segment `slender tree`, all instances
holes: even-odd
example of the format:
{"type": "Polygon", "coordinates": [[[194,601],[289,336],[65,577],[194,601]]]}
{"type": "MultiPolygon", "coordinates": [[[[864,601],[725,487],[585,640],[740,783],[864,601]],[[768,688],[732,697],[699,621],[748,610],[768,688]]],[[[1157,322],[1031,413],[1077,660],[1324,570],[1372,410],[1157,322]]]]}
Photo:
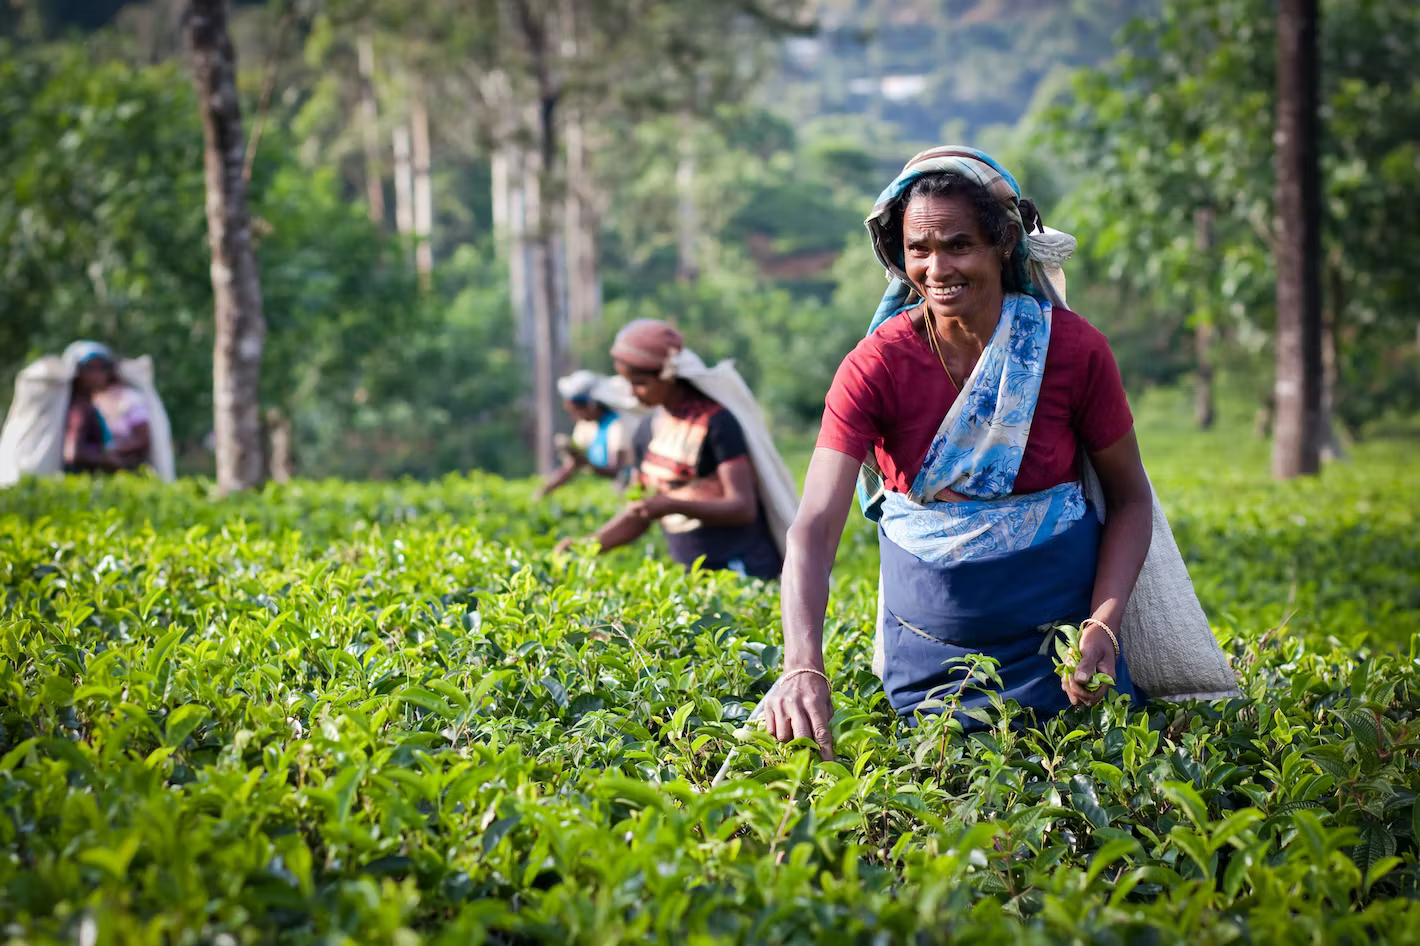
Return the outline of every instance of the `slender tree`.
{"type": "Polygon", "coordinates": [[[214,418],[217,482],[222,493],[251,488],[262,484],[266,471],[258,396],[265,333],[259,272],[253,246],[243,167],[245,146],[236,83],[236,52],[228,30],[226,0],[192,0],[187,12],[186,33],[203,129],[206,208],[215,309],[214,378],[214,418]]]}
{"type": "Polygon", "coordinates": [[[1275,254],[1277,277],[1276,367],[1273,475],[1279,479],[1318,472],[1320,466],[1323,368],[1322,351],[1319,122],[1318,0],[1280,0],[1277,39],[1277,108],[1276,141],[1275,254]]]}
{"type": "Polygon", "coordinates": [[[366,195],[370,219],[377,224],[383,225],[385,215],[383,181],[381,170],[377,99],[375,89],[375,58],[373,37],[367,33],[361,33],[356,40],[359,75],[360,126],[364,156],[364,168],[366,195]]]}
{"type": "Polygon", "coordinates": [[[1194,341],[1195,345],[1196,367],[1194,386],[1194,404],[1195,420],[1200,429],[1207,430],[1213,427],[1215,419],[1213,344],[1214,322],[1211,302],[1215,293],[1216,267],[1213,261],[1214,235],[1214,213],[1211,207],[1200,207],[1195,212],[1195,247],[1207,278],[1200,279],[1198,290],[1203,294],[1205,305],[1195,312],[1194,341]]]}

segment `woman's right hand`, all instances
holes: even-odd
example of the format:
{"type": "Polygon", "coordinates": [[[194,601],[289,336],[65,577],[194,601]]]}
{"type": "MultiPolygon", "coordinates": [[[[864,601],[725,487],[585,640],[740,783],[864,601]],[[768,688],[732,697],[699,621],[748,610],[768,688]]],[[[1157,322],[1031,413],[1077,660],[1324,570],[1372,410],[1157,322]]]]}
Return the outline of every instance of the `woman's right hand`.
{"type": "Polygon", "coordinates": [[[816,673],[802,672],[786,679],[766,697],[764,716],[768,732],[782,743],[797,738],[811,738],[817,743],[823,760],[832,761],[834,757],[831,727],[830,691],[826,679],[816,673]]]}

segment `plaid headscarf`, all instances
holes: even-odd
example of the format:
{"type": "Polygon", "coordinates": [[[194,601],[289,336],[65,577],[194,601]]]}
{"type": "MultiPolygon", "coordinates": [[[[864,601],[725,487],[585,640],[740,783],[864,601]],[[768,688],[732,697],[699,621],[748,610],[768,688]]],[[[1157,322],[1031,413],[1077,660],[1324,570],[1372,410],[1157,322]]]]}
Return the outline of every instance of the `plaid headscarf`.
{"type": "MultiPolygon", "coordinates": [[[[1033,233],[1023,218],[1019,185],[1011,173],[982,151],[963,146],[946,145],[923,151],[909,160],[902,171],[880,195],[865,223],[870,235],[875,254],[886,270],[891,282],[869,326],[869,335],[895,313],[907,306],[915,293],[905,271],[905,262],[901,256],[888,257],[885,241],[889,226],[894,223],[892,212],[894,206],[919,178],[933,173],[952,172],[978,184],[997,200],[1010,221],[1020,229],[1022,252],[1013,253],[1008,264],[1016,269],[1015,275],[1026,292],[1044,302],[1063,306],[1063,294],[1049,277],[1051,269],[1058,270],[1075,248],[1074,237],[1041,227],[1042,233],[1033,233]]],[[[1038,218],[1032,213],[1031,225],[1039,228],[1038,218]]]]}

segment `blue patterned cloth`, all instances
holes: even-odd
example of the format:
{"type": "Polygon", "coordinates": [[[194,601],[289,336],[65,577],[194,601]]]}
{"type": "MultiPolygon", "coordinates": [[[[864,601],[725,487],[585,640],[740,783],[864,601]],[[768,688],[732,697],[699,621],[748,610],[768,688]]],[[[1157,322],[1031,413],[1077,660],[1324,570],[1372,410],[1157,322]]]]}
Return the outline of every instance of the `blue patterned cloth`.
{"type": "Polygon", "coordinates": [[[1041,384],[1050,334],[1052,307],[1028,295],[1010,292],[1005,298],[997,328],[930,446],[909,495],[887,492],[882,501],[880,523],[887,538],[924,561],[939,562],[1013,552],[1054,536],[1085,515],[1085,503],[1080,483],[1074,481],[1042,492],[1019,496],[1011,495],[1029,436],[1041,384]],[[942,501],[935,499],[945,489],[958,496],[942,501]]]}

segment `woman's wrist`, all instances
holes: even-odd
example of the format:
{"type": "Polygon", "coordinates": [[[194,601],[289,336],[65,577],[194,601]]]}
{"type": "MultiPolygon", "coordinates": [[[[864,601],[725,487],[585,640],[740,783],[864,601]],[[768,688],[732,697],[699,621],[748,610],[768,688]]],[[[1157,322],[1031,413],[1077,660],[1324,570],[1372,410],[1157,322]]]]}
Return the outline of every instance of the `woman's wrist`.
{"type": "Polygon", "coordinates": [[[1117,659],[1121,654],[1121,645],[1117,633],[1114,628],[1101,619],[1092,616],[1081,623],[1080,631],[1082,643],[1086,636],[1101,635],[1107,638],[1109,645],[1117,659]]]}
{"type": "Polygon", "coordinates": [[[821,646],[809,641],[793,642],[786,640],[783,665],[786,671],[796,670],[806,668],[822,674],[825,670],[825,663],[821,646]]]}

